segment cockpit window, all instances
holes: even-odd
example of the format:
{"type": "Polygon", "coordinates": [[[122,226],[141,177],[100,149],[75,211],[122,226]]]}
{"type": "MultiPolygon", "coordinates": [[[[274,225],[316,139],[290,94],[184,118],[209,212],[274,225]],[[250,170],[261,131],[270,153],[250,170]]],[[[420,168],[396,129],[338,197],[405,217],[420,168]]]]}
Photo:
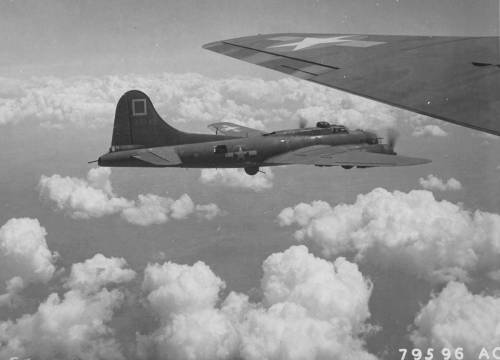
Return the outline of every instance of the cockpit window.
{"type": "Polygon", "coordinates": [[[319,128],[328,128],[332,125],[331,124],[325,121],[320,121],[316,123],[316,127],[319,128]]]}

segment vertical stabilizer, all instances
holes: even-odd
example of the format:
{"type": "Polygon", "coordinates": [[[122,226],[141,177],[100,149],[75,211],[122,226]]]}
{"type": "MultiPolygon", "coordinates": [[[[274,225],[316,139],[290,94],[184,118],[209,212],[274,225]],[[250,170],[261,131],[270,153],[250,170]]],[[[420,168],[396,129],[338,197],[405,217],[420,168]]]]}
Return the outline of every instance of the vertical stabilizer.
{"type": "Polygon", "coordinates": [[[137,90],[131,90],[122,95],[118,103],[116,108],[111,147],[111,151],[123,150],[144,147],[150,147],[174,145],[182,144],[187,134],[172,127],[165,122],[158,114],[148,96],[142,92],[137,90]]]}

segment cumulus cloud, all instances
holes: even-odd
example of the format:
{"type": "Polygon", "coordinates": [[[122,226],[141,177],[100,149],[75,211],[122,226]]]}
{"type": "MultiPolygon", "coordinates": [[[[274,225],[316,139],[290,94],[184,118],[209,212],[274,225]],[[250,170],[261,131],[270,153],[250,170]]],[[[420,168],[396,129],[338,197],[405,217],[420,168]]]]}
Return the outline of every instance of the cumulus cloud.
{"type": "Polygon", "coordinates": [[[144,226],[164,223],[171,218],[179,220],[184,219],[194,213],[200,218],[211,220],[222,212],[216,204],[196,205],[188,195],[184,193],[178,200],[151,194],[139,195],[136,201],[120,197],[114,194],[110,180],[111,169],[101,167],[90,170],[86,179],[71,177],[63,177],[57,174],[50,176],[42,175],[38,185],[41,198],[55,204],[57,209],[64,211],[73,218],[80,219],[96,218],[119,213],[124,219],[133,224],[144,226]]]}
{"type": "Polygon", "coordinates": [[[300,118],[305,118],[311,125],[318,121],[330,121],[356,128],[383,129],[394,126],[396,119],[415,117],[409,113],[372,101],[297,79],[287,78],[275,81],[265,81],[261,79],[237,77],[222,79],[213,79],[194,73],[180,74],[161,73],[161,74],[94,77],[73,77],[67,78],[41,77],[25,80],[2,78],[0,90],[0,125],[25,121],[35,121],[45,126],[59,128],[70,125],[99,127],[112,122],[117,99],[128,89],[137,88],[151,94],[159,113],[175,123],[190,122],[198,126],[220,121],[230,121],[260,129],[278,126],[283,127],[294,127],[300,118]]]}
{"type": "Polygon", "coordinates": [[[77,263],[72,265],[70,274],[66,282],[66,287],[83,291],[96,291],[109,283],[118,284],[130,281],[135,277],[135,273],[133,270],[126,268],[127,264],[125,259],[112,257],[108,258],[101,254],[96,254],[95,256],[81,263],[77,263]]]}
{"type": "Polygon", "coordinates": [[[231,359],[237,357],[245,359],[315,359],[329,358],[342,359],[376,359],[364,350],[362,336],[369,327],[366,322],[369,317],[368,303],[372,288],[370,282],[363,277],[356,265],[340,258],[333,263],[313,256],[304,246],[294,246],[284,252],[271,255],[263,264],[262,290],[264,295],[263,303],[251,303],[246,295],[232,292],[223,301],[219,295],[225,284],[204,263],[198,262],[192,266],[170,263],[149,265],[145,272],[143,286],[150,308],[160,317],[161,327],[151,334],[138,336],[140,353],[144,357],[187,359],[231,359]]]}
{"type": "Polygon", "coordinates": [[[462,190],[462,185],[459,181],[454,178],[449,178],[446,182],[439,178],[431,174],[430,174],[425,178],[420,178],[419,181],[420,185],[425,189],[430,190],[451,191],[462,190]]]}
{"type": "Polygon", "coordinates": [[[225,287],[225,283],[211,271],[209,267],[202,262],[198,262],[191,266],[167,262],[162,265],[158,264],[151,264],[144,270],[144,279],[142,287],[147,296],[147,300],[151,309],[160,319],[161,324],[160,328],[148,336],[139,337],[138,350],[157,358],[196,359],[230,359],[236,354],[238,343],[238,337],[236,329],[227,317],[222,314],[215,306],[219,298],[219,292],[225,287]]]}
{"type": "Polygon", "coordinates": [[[216,204],[212,203],[209,204],[200,205],[198,203],[195,207],[195,211],[198,217],[203,219],[210,220],[211,220],[220,215],[224,215],[226,213],[220,209],[216,204]]]}
{"type": "Polygon", "coordinates": [[[324,202],[318,201],[284,209],[277,218],[281,226],[299,225],[300,229],[294,234],[299,241],[311,241],[319,245],[326,256],[334,256],[347,252],[355,252],[357,261],[375,259],[380,263],[392,264],[431,281],[440,282],[456,279],[467,281],[472,277],[492,273],[500,269],[500,215],[478,210],[473,212],[451,202],[436,200],[431,192],[424,190],[413,190],[408,193],[398,191],[390,192],[379,187],[367,194],[358,196],[354,204],[340,204],[334,207],[324,202]]]}
{"type": "MultiPolygon", "coordinates": [[[[270,255],[263,264],[263,276],[261,282],[262,302],[251,302],[246,294],[232,292],[224,296],[225,284],[203,261],[188,266],[171,262],[149,264],[145,269],[141,288],[147,309],[158,321],[158,327],[150,333],[137,335],[136,358],[212,359],[314,359],[333,358],[341,360],[376,358],[365,350],[364,338],[373,328],[368,322],[370,315],[368,305],[373,285],[360,272],[357,266],[341,257],[332,262],[312,256],[305,246],[295,246],[283,252],[270,255]]],[[[124,259],[97,255],[71,266],[69,273],[50,286],[59,288],[39,302],[37,309],[14,319],[0,321],[0,358],[18,357],[45,360],[75,358],[86,360],[101,359],[124,359],[131,356],[133,344],[122,344],[113,326],[116,313],[125,303],[139,306],[134,288],[123,289],[137,276],[124,259]]],[[[29,256],[22,260],[28,271],[14,271],[16,263],[6,270],[24,277],[12,276],[8,283],[8,288],[22,287],[24,281],[35,275],[38,282],[51,280],[54,269],[37,272],[32,269],[50,269],[53,253],[38,250],[42,257],[29,256]],[[31,268],[33,258],[38,266],[31,268]]],[[[46,235],[36,220],[10,221],[0,231],[2,239],[8,239],[7,244],[16,239],[29,238],[26,232],[38,241],[46,235]]],[[[9,252],[10,256],[16,257],[16,252],[9,252]]]]}
{"type": "Polygon", "coordinates": [[[7,359],[15,356],[30,357],[36,357],[40,359],[63,359],[67,358],[92,359],[123,359],[119,345],[112,337],[112,330],[105,324],[111,320],[114,310],[123,302],[123,296],[118,290],[108,291],[104,289],[97,294],[87,295],[75,290],[68,291],[62,299],[55,293],[51,294],[39,307],[36,313],[25,315],[15,321],[5,321],[0,323],[0,357],[7,359]]]}
{"type": "Polygon", "coordinates": [[[492,351],[500,342],[500,298],[481,294],[475,295],[468,291],[464,283],[450,282],[438,295],[433,297],[420,311],[414,321],[414,329],[411,335],[411,339],[416,346],[423,349],[430,348],[441,349],[445,347],[452,349],[463,348],[464,359],[492,358],[492,351]],[[483,348],[490,355],[479,357],[483,348]]]}
{"type": "Polygon", "coordinates": [[[107,258],[99,254],[92,258],[72,266],[71,274],[64,285],[69,289],[62,297],[55,293],[50,294],[46,300],[42,302],[34,313],[24,315],[14,321],[10,320],[0,322],[0,358],[22,357],[24,358],[33,357],[44,360],[75,358],[84,359],[124,359],[121,346],[114,338],[114,331],[109,325],[115,310],[120,307],[124,299],[124,294],[120,289],[107,290],[106,286],[130,281],[136,274],[131,270],[126,268],[126,263],[123,259],[107,258]]]}
{"type": "Polygon", "coordinates": [[[218,299],[218,294],[225,286],[224,282],[214,274],[208,266],[202,262],[198,262],[191,266],[167,262],[162,265],[156,264],[149,265],[144,271],[143,290],[148,293],[147,297],[151,306],[163,319],[167,319],[172,315],[176,313],[188,313],[200,309],[206,309],[214,307],[218,299]]]}
{"type": "Polygon", "coordinates": [[[222,213],[219,207],[214,203],[203,205],[195,204],[187,194],[183,194],[177,199],[163,197],[152,194],[138,195],[138,201],[132,206],[126,208],[121,212],[121,216],[129,222],[136,225],[147,226],[153,224],[162,224],[169,220],[169,218],[180,220],[188,218],[191,214],[196,214],[197,218],[211,220],[222,213]]]}
{"type": "Polygon", "coordinates": [[[6,293],[0,295],[0,306],[9,306],[14,307],[20,300],[20,293],[25,287],[25,281],[20,276],[15,276],[6,281],[6,293]]]}
{"type": "Polygon", "coordinates": [[[93,217],[101,217],[107,215],[116,213],[133,206],[133,202],[122,197],[117,197],[113,194],[109,178],[111,174],[111,168],[95,168],[88,171],[87,180],[73,177],[63,177],[57,174],[50,176],[42,175],[38,185],[41,197],[53,201],[59,210],[67,210],[70,216],[77,219],[79,218],[86,219],[93,217]]]}
{"type": "Polygon", "coordinates": [[[367,303],[371,290],[371,284],[363,279],[362,275],[359,271],[357,265],[349,262],[343,258],[339,258],[333,263],[316,257],[309,253],[305,246],[295,246],[282,253],[274,253],[266,259],[263,266],[264,275],[262,281],[262,286],[265,302],[270,305],[282,302],[292,302],[303,306],[314,317],[325,319],[338,318],[340,313],[350,328],[355,328],[361,324],[370,316],[367,303]],[[350,303],[343,302],[346,299],[350,299],[350,303]],[[314,298],[310,294],[315,294],[314,298]]]}
{"type": "Polygon", "coordinates": [[[433,136],[440,137],[444,137],[448,135],[448,133],[438,126],[436,125],[430,124],[426,124],[428,125],[417,126],[414,130],[412,134],[412,135],[416,137],[433,136]]]}
{"type": "Polygon", "coordinates": [[[138,196],[138,200],[135,206],[131,206],[126,208],[122,211],[121,216],[131,223],[144,226],[155,224],[162,224],[169,220],[168,215],[170,207],[174,201],[173,199],[167,198],[152,194],[142,195],[142,194],[138,196]]]}
{"type": "Polygon", "coordinates": [[[7,293],[0,295],[0,305],[11,304],[15,299],[18,293],[29,283],[47,283],[52,277],[56,269],[55,264],[57,253],[49,251],[45,237],[47,234],[45,228],[42,227],[37,219],[23,218],[14,218],[6,222],[0,229],[0,280],[5,281],[7,293]]]}
{"type": "Polygon", "coordinates": [[[218,185],[229,187],[250,189],[257,192],[272,188],[274,176],[270,168],[266,168],[262,171],[253,176],[250,176],[245,173],[243,169],[204,169],[201,171],[200,180],[203,184],[218,185]]]}

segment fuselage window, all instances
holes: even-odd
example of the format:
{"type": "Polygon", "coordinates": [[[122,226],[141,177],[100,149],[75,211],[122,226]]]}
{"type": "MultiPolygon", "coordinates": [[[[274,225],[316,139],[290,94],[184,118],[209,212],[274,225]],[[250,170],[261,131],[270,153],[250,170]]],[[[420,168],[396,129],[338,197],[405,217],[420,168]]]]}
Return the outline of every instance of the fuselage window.
{"type": "Polygon", "coordinates": [[[335,133],[347,133],[347,129],[343,127],[332,127],[332,132],[335,133]]]}
{"type": "Polygon", "coordinates": [[[218,145],[214,146],[214,153],[219,154],[223,154],[227,153],[227,146],[225,145],[218,145]]]}

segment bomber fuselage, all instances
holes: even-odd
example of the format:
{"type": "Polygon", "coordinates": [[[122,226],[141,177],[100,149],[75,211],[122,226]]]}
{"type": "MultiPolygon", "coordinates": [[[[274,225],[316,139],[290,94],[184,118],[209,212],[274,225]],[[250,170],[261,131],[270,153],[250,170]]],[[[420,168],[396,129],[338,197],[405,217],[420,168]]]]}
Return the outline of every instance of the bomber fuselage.
{"type": "MultiPolygon", "coordinates": [[[[278,131],[250,137],[233,137],[221,135],[209,135],[193,134],[193,142],[178,145],[150,148],[137,148],[128,150],[111,152],[100,157],[99,166],[168,167],[169,165],[156,165],[140,160],[141,152],[153,151],[158,154],[167,157],[171,154],[177,155],[180,162],[172,162],[172,167],[198,168],[245,168],[272,165],[277,163],[266,164],[266,160],[275,156],[302,148],[317,145],[339,146],[352,145],[366,146],[372,149],[384,145],[379,145],[375,134],[360,130],[339,132],[333,133],[331,128],[324,129],[318,128],[301,129],[278,131]]],[[[384,152],[381,147],[380,152],[384,152]]]]}

